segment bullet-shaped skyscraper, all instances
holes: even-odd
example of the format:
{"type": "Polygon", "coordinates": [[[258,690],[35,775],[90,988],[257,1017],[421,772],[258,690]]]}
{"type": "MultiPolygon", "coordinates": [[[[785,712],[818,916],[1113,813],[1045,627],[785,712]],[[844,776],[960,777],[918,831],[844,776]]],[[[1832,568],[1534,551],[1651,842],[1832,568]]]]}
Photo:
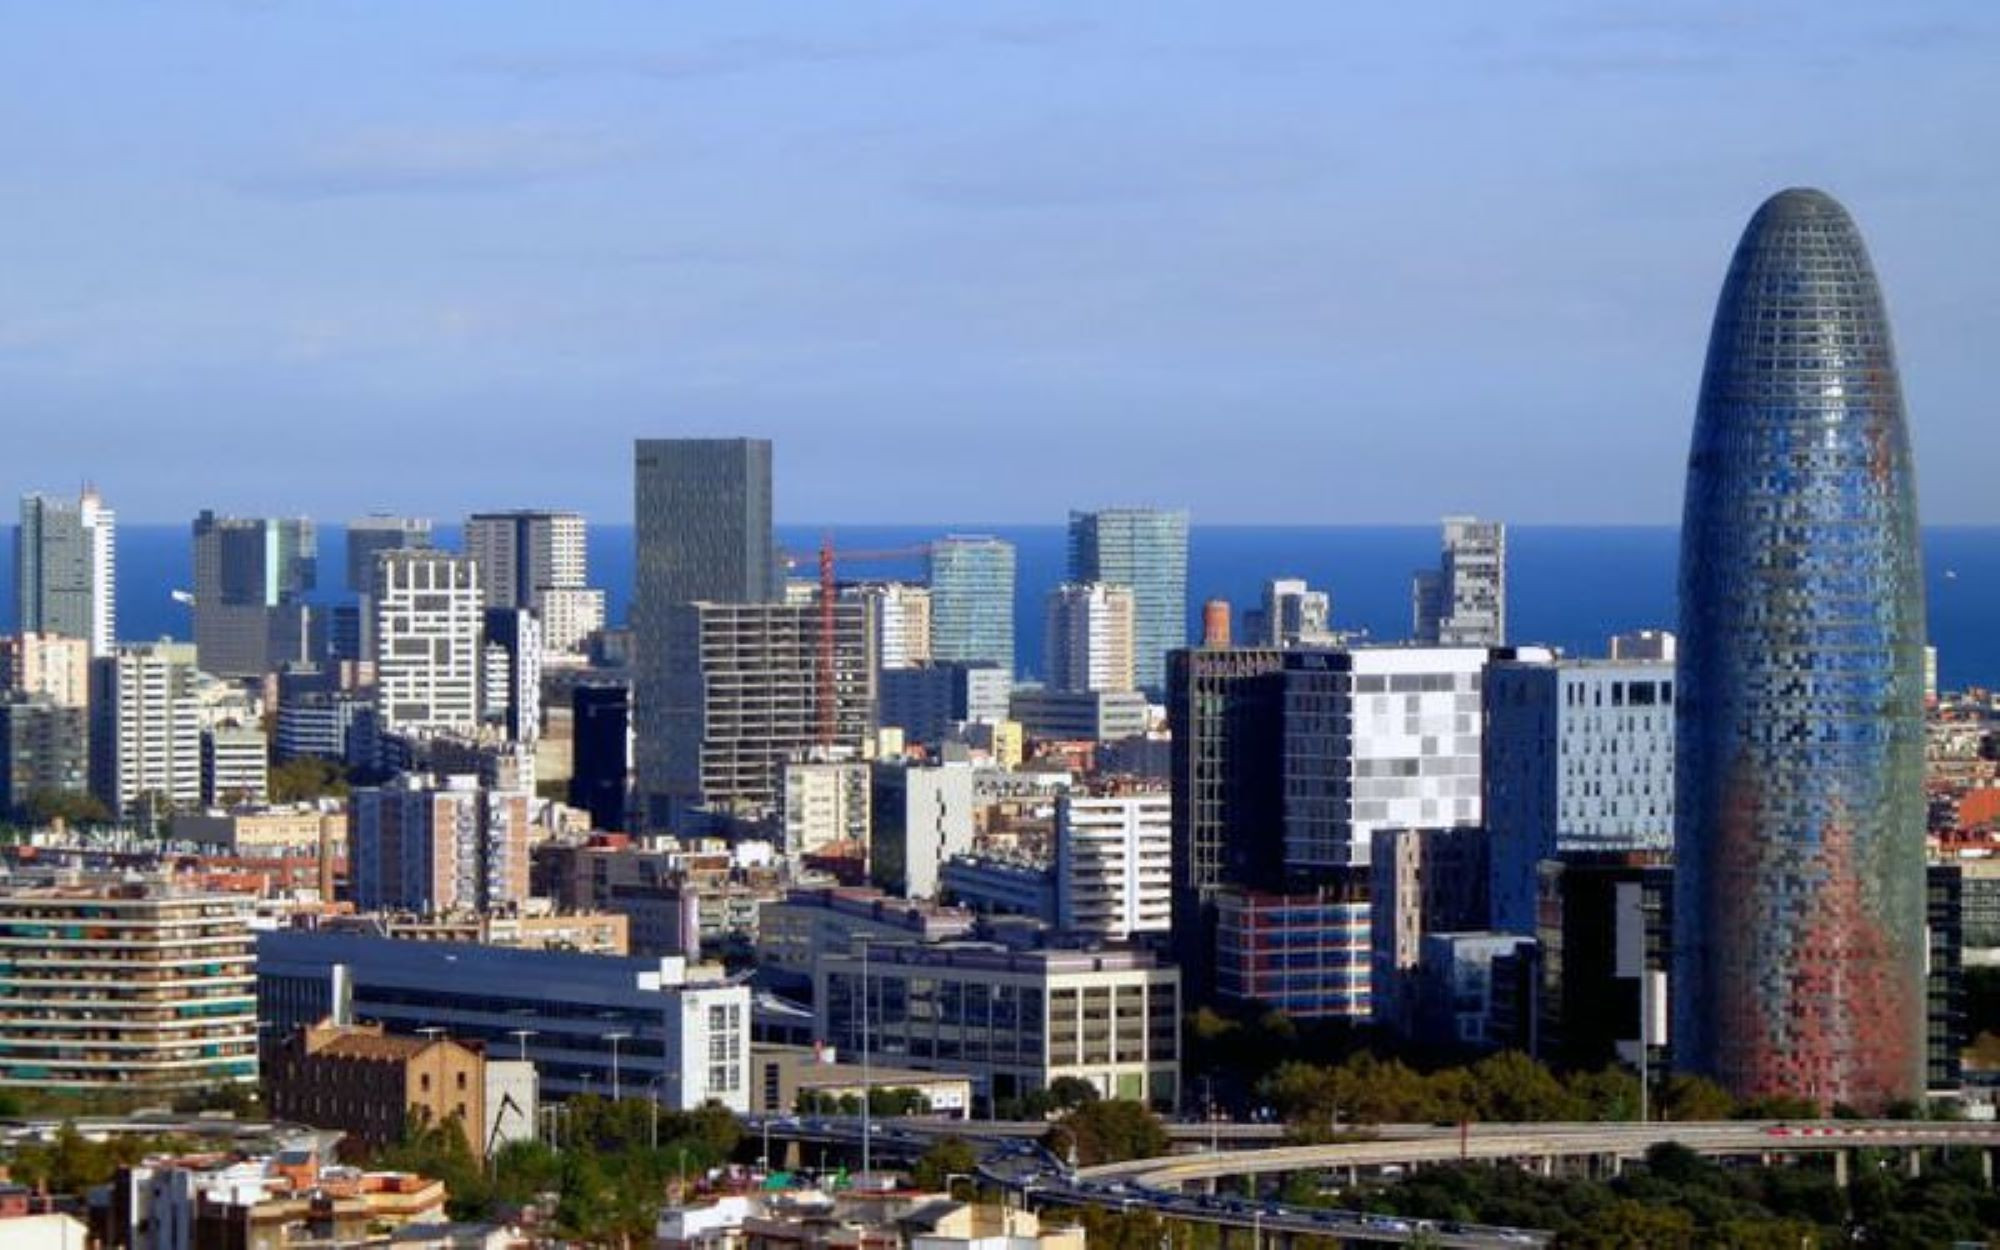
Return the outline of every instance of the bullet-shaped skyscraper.
{"type": "Polygon", "coordinates": [[[1689,462],[1680,572],[1676,927],[1672,1028],[1675,1065],[1715,1077],[1738,1095],[1790,1094],[1872,1110],[1922,1093],[1925,1054],[1923,712],[1925,616],[1912,459],[1893,347],[1881,292],[1858,229],[1840,204],[1820,191],[1792,189],[1773,196],[1756,212],[1734,254],[1715,314],[1689,462]]]}

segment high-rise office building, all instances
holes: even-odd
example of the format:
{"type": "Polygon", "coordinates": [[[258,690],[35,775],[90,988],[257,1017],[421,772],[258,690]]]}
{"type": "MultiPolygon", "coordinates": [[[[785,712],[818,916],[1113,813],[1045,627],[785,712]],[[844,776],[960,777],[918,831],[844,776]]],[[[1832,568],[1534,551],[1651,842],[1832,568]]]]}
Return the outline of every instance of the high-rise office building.
{"type": "Polygon", "coordinates": [[[1166,689],[1166,654],[1187,644],[1187,589],[1188,513],[1178,510],[1121,508],[1071,513],[1069,519],[1069,581],[1099,582],[1130,587],[1135,603],[1135,679],[1137,686],[1158,698],[1166,689]]]}
{"type": "Polygon", "coordinates": [[[376,704],[381,729],[398,732],[454,731],[476,729],[480,716],[480,671],[483,612],[478,563],[470,558],[434,550],[404,549],[381,552],[376,562],[374,588],[371,596],[377,652],[376,704]]]}
{"type": "Polygon", "coordinates": [[[1460,826],[1433,828],[1377,828],[1372,835],[1367,895],[1371,932],[1371,957],[1368,980],[1372,1015],[1377,1022],[1411,1035],[1417,1033],[1419,998],[1416,988],[1423,944],[1428,935],[1484,930],[1490,907],[1487,886],[1489,871],[1487,834],[1480,828],[1460,826]]]}
{"type": "Polygon", "coordinates": [[[1331,601],[1328,592],[1312,590],[1304,579],[1282,578],[1269,580],[1265,585],[1261,606],[1254,618],[1253,644],[1281,647],[1330,645],[1337,641],[1331,629],[1331,601]]]}
{"type": "Polygon", "coordinates": [[[635,491],[637,538],[635,613],[640,621],[673,606],[699,600],[723,603],[754,603],[772,600],[777,582],[772,531],[772,444],[768,439],[643,439],[637,441],[635,491]]]}
{"type": "Polygon", "coordinates": [[[224,678],[259,677],[286,664],[312,659],[309,611],[303,599],[317,584],[317,533],[310,519],[227,518],[205,510],[193,521],[194,589],[194,634],[199,665],[205,671],[224,678]]]}
{"type": "Polygon", "coordinates": [[[991,536],[949,536],[932,543],[928,558],[932,613],[932,657],[940,662],[992,662],[1011,678],[1014,673],[1014,606],[1016,554],[1013,544],[991,536]]]}
{"type": "Polygon", "coordinates": [[[520,510],[471,514],[463,528],[463,553],[481,562],[486,606],[537,608],[538,592],[551,587],[581,587],[587,583],[586,522],[579,513],[563,511],[520,510]]]}
{"type": "Polygon", "coordinates": [[[1379,647],[1285,652],[1283,770],[1285,863],[1293,877],[1367,865],[1375,829],[1479,825],[1482,818],[1482,675],[1490,653],[1484,648],[1379,647]]]}
{"type": "MultiPolygon", "coordinates": [[[[1273,892],[1284,886],[1282,789],[1284,684],[1284,651],[1268,648],[1203,648],[1174,651],[1170,656],[1168,714],[1171,737],[1173,806],[1172,929],[1176,959],[1189,981],[1191,995],[1199,1002],[1213,989],[1218,896],[1230,887],[1273,892]]],[[[1365,967],[1366,940],[1358,948],[1365,967]]]]}
{"type": "Polygon", "coordinates": [[[1485,823],[1492,841],[1492,928],[1528,936],[1535,932],[1538,864],[1567,852],[1669,851],[1673,843],[1674,665],[1663,661],[1569,660],[1550,662],[1513,660],[1492,663],[1486,673],[1484,753],[1485,823]]]}
{"type": "Polygon", "coordinates": [[[1833,198],[1794,188],[1761,205],[1736,248],[1716,308],[1692,442],[1681,541],[1674,1039],[1675,1064],[1713,1077],[1739,1096],[1785,1094],[1872,1110],[1923,1094],[1925,1069],[1924,684],[1925,605],[1911,449],[1888,319],[1872,264],[1855,223],[1833,198]]]}
{"type": "Polygon", "coordinates": [[[347,522],[345,529],[345,588],[353,595],[366,596],[372,591],[375,560],[379,553],[386,550],[429,549],[433,544],[432,521],[427,518],[411,518],[373,514],[347,522]]]}
{"type": "Polygon", "coordinates": [[[628,822],[626,814],[630,749],[630,689],[623,684],[585,683],[572,690],[572,737],[573,765],[569,788],[569,804],[589,812],[593,829],[624,830],[628,822]]]}
{"type": "Polygon", "coordinates": [[[201,712],[194,689],[197,672],[193,645],[163,642],[120,646],[114,655],[94,661],[91,700],[91,783],[94,794],[116,815],[125,819],[157,817],[170,810],[193,808],[202,800],[201,712]]]}
{"type": "Polygon", "coordinates": [[[931,595],[927,588],[898,582],[872,582],[841,588],[841,598],[863,601],[869,607],[875,662],[879,671],[910,668],[927,663],[932,659],[931,641],[932,635],[931,595]]]}
{"type": "Polygon", "coordinates": [[[725,604],[698,602],[669,609],[663,640],[674,658],[664,687],[663,732],[656,746],[664,756],[664,773],[642,778],[650,803],[667,805],[647,814],[656,827],[676,825],[687,810],[699,808],[743,814],[775,811],[783,764],[817,747],[864,752],[873,733],[875,694],[862,604],[836,602],[830,614],[834,634],[823,652],[821,606],[767,603],[725,604]],[[821,661],[830,654],[834,672],[822,673],[821,661]]]}
{"type": "Polygon", "coordinates": [[[697,601],[727,604],[760,604],[774,599],[778,581],[772,530],[772,443],[763,439],[678,439],[639,439],[635,445],[636,570],[631,615],[634,649],[633,709],[640,813],[648,821],[665,820],[675,788],[670,782],[668,688],[675,665],[694,666],[695,657],[672,655],[669,633],[674,608],[697,601]]]}
{"type": "Polygon", "coordinates": [[[22,498],[16,541],[16,583],[17,621],[19,630],[87,640],[92,658],[109,657],[116,645],[116,514],[104,505],[96,490],[85,488],[76,504],[35,493],[22,498]]]}
{"type": "Polygon", "coordinates": [[[910,743],[934,745],[943,741],[955,725],[970,723],[994,724],[1007,720],[1013,683],[1011,674],[990,662],[936,662],[908,668],[886,669],[878,673],[878,726],[901,728],[910,743]]]}
{"type": "Polygon", "coordinates": [[[1045,661],[1048,687],[1060,692],[1135,690],[1136,615],[1134,594],[1129,587],[1094,583],[1067,583],[1050,592],[1046,608],[1045,661]]]}
{"type": "Polygon", "coordinates": [[[1574,1071],[1597,1070],[1613,1062],[1640,1063],[1642,1044],[1654,1072],[1664,1069],[1674,873],[1670,855],[1657,851],[1569,851],[1539,865],[1536,936],[1540,946],[1538,1054],[1574,1071]]]}
{"type": "Polygon", "coordinates": [[[1418,571],[1413,577],[1412,596],[1414,639],[1421,644],[1444,646],[1501,646],[1506,642],[1506,537],[1504,524],[1455,515],[1443,520],[1443,549],[1438,568],[1418,571]]]}
{"type": "Polygon", "coordinates": [[[465,521],[464,553],[480,562],[488,607],[530,609],[537,615],[541,648],[547,656],[577,657],[589,636],[604,626],[604,592],[587,586],[587,532],[584,518],[575,512],[523,511],[473,514],[465,521]]]}

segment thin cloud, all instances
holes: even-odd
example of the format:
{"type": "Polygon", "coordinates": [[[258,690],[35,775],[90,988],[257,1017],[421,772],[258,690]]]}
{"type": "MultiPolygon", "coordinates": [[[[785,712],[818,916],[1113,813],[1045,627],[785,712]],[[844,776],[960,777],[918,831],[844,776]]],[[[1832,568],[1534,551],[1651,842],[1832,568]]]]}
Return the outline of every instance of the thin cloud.
{"type": "Polygon", "coordinates": [[[910,184],[918,198],[984,210],[1081,206],[1285,190],[1300,191],[1325,181],[1335,169],[1320,138],[1305,136],[1185,138],[1179,147],[1151,146],[1132,135],[1057,133],[1001,136],[988,142],[960,144],[940,152],[910,184]]]}
{"type": "Polygon", "coordinates": [[[1096,29],[1093,23],[1075,19],[1053,18],[990,22],[969,27],[913,26],[848,37],[788,34],[734,37],[688,48],[539,50],[467,59],[464,69],[528,81],[547,81],[567,78],[628,77],[667,82],[733,76],[793,66],[828,65],[914,58],[944,52],[958,45],[982,44],[1005,48],[1042,49],[1074,41],[1096,29]]]}
{"type": "Polygon", "coordinates": [[[631,154],[631,145],[606,133],[518,123],[485,125],[378,127],[355,131],[310,144],[265,171],[238,181],[246,191],[292,198],[327,198],[364,195],[477,192],[518,189],[604,168],[631,154]]]}
{"type": "Polygon", "coordinates": [[[942,45],[938,33],[905,31],[851,39],[818,38],[784,35],[735,38],[689,49],[537,51],[477,58],[465,62],[466,69],[529,81],[623,76],[662,81],[694,80],[735,75],[790,65],[846,63],[898,58],[926,53],[942,45]]]}

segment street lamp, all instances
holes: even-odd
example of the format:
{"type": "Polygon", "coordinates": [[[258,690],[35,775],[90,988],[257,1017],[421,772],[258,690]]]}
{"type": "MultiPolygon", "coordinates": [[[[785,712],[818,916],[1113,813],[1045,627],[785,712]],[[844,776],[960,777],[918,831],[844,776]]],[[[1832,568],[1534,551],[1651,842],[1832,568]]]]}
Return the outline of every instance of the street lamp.
{"type": "Polygon", "coordinates": [[[651,1150],[656,1152],[658,1148],[658,1139],[660,1083],[676,1074],[667,1072],[661,1072],[656,1074],[647,1081],[645,1087],[648,1091],[651,1111],[650,1135],[649,1140],[651,1150]]]}
{"type": "Polygon", "coordinates": [[[618,1031],[605,1034],[604,1039],[609,1042],[611,1050],[611,1098],[615,1105],[620,1099],[619,1043],[631,1036],[630,1032],[618,1031]]]}
{"type": "Polygon", "coordinates": [[[508,1032],[517,1039],[519,1050],[519,1057],[521,1062],[527,1062],[527,1051],[526,1042],[529,1037],[539,1035],[539,1030],[520,1028],[508,1032]]]}
{"type": "Polygon", "coordinates": [[[872,1117],[871,1112],[872,1074],[869,1032],[870,940],[864,936],[859,939],[861,946],[861,989],[860,1034],[862,1058],[862,1178],[872,1175],[872,1117]]]}

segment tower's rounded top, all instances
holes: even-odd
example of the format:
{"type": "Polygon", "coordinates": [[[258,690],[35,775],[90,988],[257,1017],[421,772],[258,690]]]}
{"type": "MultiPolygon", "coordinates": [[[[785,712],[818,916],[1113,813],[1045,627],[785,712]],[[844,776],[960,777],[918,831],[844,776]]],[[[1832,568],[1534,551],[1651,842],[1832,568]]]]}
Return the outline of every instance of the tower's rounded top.
{"type": "Polygon", "coordinates": [[[1852,218],[1843,205],[1831,195],[1817,188],[1791,187],[1773,194],[1760,206],[1753,218],[1752,229],[1767,228],[1831,219],[1852,225],[1852,218]]]}

